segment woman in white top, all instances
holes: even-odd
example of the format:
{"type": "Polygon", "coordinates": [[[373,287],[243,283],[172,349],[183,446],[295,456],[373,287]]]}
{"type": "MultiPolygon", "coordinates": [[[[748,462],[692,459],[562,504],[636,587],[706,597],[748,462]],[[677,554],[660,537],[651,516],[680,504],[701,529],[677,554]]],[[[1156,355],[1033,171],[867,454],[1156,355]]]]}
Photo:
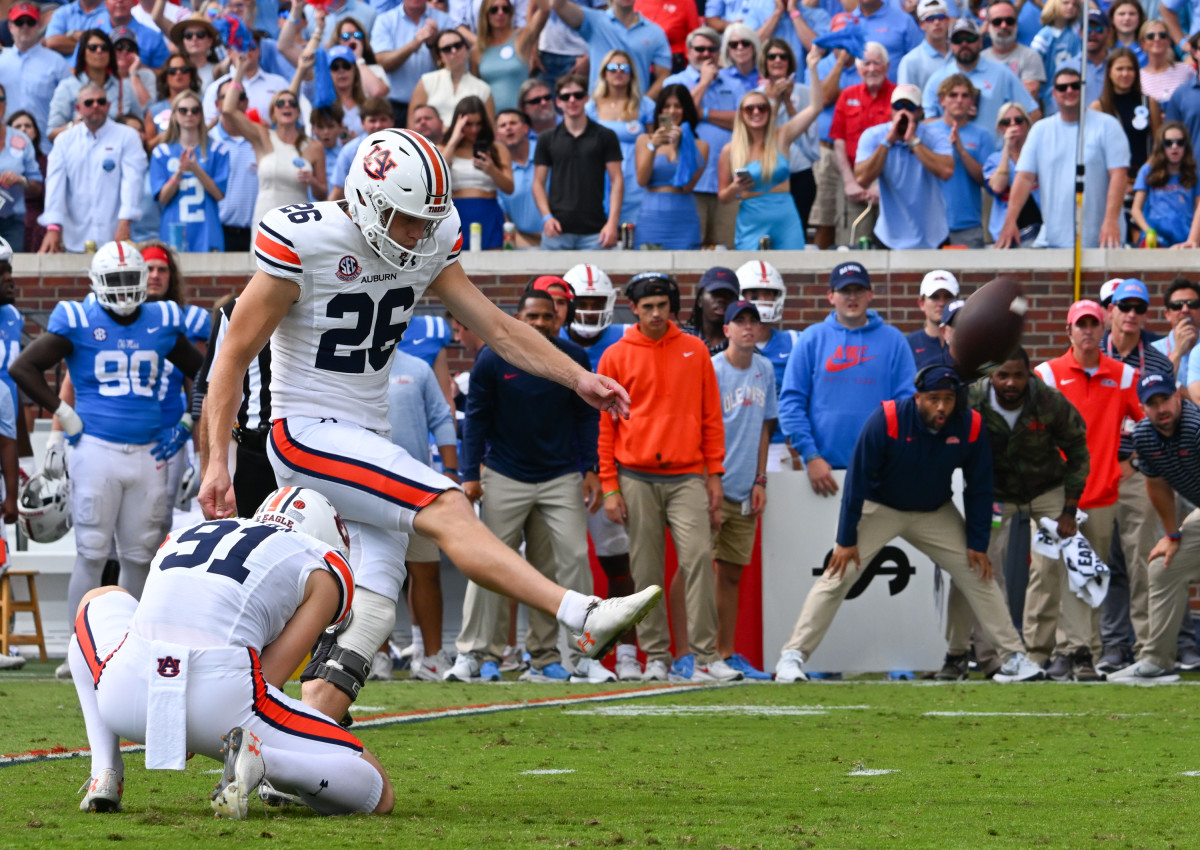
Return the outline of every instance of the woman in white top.
{"type": "Polygon", "coordinates": [[[272,129],[250,120],[238,106],[240,99],[245,97],[242,81],[245,73],[245,55],[232,51],[233,78],[220,105],[224,128],[232,136],[241,136],[251,143],[257,159],[259,190],[252,221],[257,222],[270,210],[283,205],[307,203],[309,187],[318,200],[324,200],[327,193],[324,149],[318,141],[307,138],[302,126],[298,92],[300,80],[312,66],[313,56],[306,50],[290,87],[275,94],[272,99],[269,115],[272,129]]]}
{"type": "Polygon", "coordinates": [[[487,250],[502,248],[504,216],[497,199],[497,192],[512,193],[515,187],[510,154],[506,147],[495,142],[493,125],[480,97],[471,95],[461,98],[452,115],[450,136],[441,149],[451,171],[452,198],[461,220],[465,236],[469,233],[469,225],[476,222],[482,226],[482,249],[487,250]]]}
{"type": "Polygon", "coordinates": [[[453,114],[459,101],[468,96],[476,96],[483,102],[490,125],[494,120],[494,104],[490,87],[468,70],[469,46],[463,35],[456,30],[443,30],[436,35],[434,41],[433,56],[440,69],[422,75],[415,88],[409,105],[409,128],[412,129],[411,118],[419,106],[428,104],[436,109],[446,127],[451,127],[453,114]]]}
{"type": "Polygon", "coordinates": [[[1187,62],[1176,62],[1173,45],[1165,24],[1160,20],[1152,19],[1145,22],[1140,29],[1139,40],[1147,60],[1139,74],[1142,93],[1157,100],[1160,106],[1165,107],[1175,89],[1195,79],[1195,70],[1187,62]]]}

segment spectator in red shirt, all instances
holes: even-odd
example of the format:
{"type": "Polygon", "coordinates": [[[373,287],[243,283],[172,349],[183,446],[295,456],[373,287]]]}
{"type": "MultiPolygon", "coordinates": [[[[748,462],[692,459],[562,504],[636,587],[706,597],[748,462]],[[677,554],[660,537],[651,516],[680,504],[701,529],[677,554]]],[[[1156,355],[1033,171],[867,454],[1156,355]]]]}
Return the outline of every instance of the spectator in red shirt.
{"type": "Polygon", "coordinates": [[[856,60],[856,68],[863,82],[842,90],[835,106],[830,132],[833,142],[836,162],[842,177],[846,197],[847,219],[852,223],[871,205],[873,210],[851,235],[855,237],[872,234],[878,216],[879,194],[877,185],[860,186],[855,177],[854,164],[859,138],[866,129],[877,124],[890,122],[892,118],[890,100],[895,84],[888,77],[890,63],[887,48],[876,42],[867,42],[861,59],[856,60]]]}
{"type": "Polygon", "coordinates": [[[672,56],[672,73],[678,73],[688,66],[685,39],[689,33],[703,24],[696,3],[692,0],[635,0],[634,10],[660,27],[666,34],[672,56]]]}

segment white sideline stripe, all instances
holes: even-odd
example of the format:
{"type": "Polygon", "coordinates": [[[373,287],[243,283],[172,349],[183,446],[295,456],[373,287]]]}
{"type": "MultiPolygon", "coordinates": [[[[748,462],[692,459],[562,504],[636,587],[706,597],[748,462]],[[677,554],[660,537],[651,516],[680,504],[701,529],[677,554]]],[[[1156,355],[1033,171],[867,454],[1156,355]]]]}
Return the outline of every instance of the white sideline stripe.
{"type": "Polygon", "coordinates": [[[1089,716],[1085,713],[1056,713],[1016,712],[982,712],[960,711],[929,711],[924,713],[924,716],[946,717],[1052,717],[1089,716]]]}
{"type": "Polygon", "coordinates": [[[1182,776],[1200,776],[1200,771],[1186,771],[1179,774],[1182,776]]]}
{"type": "Polygon", "coordinates": [[[733,714],[749,716],[801,716],[824,715],[833,710],[863,710],[873,708],[865,705],[855,706],[762,706],[755,705],[703,706],[665,705],[643,706],[633,705],[627,706],[615,705],[593,709],[569,710],[562,713],[567,715],[627,717],[644,716],[660,716],[733,714]]]}
{"type": "MultiPolygon", "coordinates": [[[[502,712],[594,702],[604,702],[635,699],[731,687],[723,682],[699,685],[667,685],[650,688],[625,690],[600,694],[585,694],[555,698],[537,699],[520,702],[434,709],[356,720],[354,724],[355,728],[368,728],[424,722],[443,718],[493,714],[502,712]]],[[[17,754],[0,755],[0,768],[32,763],[90,757],[90,749],[86,748],[59,751],[43,750],[17,754]]],[[[127,743],[121,745],[120,750],[124,754],[144,752],[144,745],[127,743]]]]}
{"type": "Polygon", "coordinates": [[[861,768],[848,772],[846,776],[875,776],[901,772],[897,769],[874,769],[861,768]]]}
{"type": "Polygon", "coordinates": [[[520,775],[550,775],[571,774],[576,771],[573,769],[532,769],[530,770],[520,771],[520,775]]]}

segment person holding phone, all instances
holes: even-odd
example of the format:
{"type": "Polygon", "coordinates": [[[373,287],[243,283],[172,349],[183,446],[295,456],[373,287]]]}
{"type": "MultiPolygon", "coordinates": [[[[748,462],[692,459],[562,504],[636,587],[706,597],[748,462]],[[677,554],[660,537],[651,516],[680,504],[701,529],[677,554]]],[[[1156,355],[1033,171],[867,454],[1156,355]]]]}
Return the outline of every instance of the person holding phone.
{"type": "Polygon", "coordinates": [[[704,171],[711,152],[707,143],[696,135],[699,115],[687,87],[680,83],[664,86],[655,104],[653,130],[638,137],[635,148],[637,182],[646,189],[637,222],[636,247],[646,244],[658,245],[667,250],[693,250],[701,247],[700,218],[693,190],[704,171]]]}
{"type": "Polygon", "coordinates": [[[482,249],[487,250],[502,248],[504,216],[497,198],[497,192],[512,193],[515,188],[511,157],[507,148],[495,142],[494,130],[484,102],[474,95],[461,99],[453,110],[450,136],[441,148],[450,167],[453,203],[465,225],[479,223],[482,227],[482,249]]]}

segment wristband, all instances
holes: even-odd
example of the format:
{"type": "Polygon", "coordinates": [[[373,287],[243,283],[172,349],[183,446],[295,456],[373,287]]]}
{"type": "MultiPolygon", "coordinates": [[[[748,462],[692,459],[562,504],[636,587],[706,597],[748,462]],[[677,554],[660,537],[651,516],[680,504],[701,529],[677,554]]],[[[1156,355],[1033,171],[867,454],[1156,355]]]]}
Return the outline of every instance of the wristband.
{"type": "Polygon", "coordinates": [[[651,152],[656,152],[657,148],[656,145],[651,142],[647,142],[647,149],[651,152]]]}
{"type": "Polygon", "coordinates": [[[545,224],[554,217],[552,213],[546,213],[542,218],[542,224],[545,224]]]}
{"type": "Polygon", "coordinates": [[[703,111],[702,118],[703,121],[708,121],[709,117],[709,108],[705,107],[703,111]]]}
{"type": "Polygon", "coordinates": [[[62,231],[61,225],[57,224],[47,224],[46,227],[47,231],[58,232],[62,231]]]}
{"type": "Polygon", "coordinates": [[[458,468],[443,467],[443,474],[453,475],[458,476],[458,468]]]}
{"type": "Polygon", "coordinates": [[[765,474],[760,474],[755,477],[754,482],[755,485],[761,486],[765,487],[767,483],[767,479],[765,474]]]}
{"type": "Polygon", "coordinates": [[[790,12],[789,17],[794,19],[801,17],[801,13],[798,9],[790,12]]]}
{"type": "Polygon", "coordinates": [[[813,452],[807,456],[803,457],[803,461],[806,465],[812,462],[813,460],[822,458],[820,452],[813,452]]]}
{"type": "Polygon", "coordinates": [[[81,433],[83,429],[83,424],[80,418],[72,406],[65,401],[61,401],[54,414],[58,419],[63,432],[65,432],[66,436],[73,437],[81,433]]]}
{"type": "Polygon", "coordinates": [[[1174,534],[1168,533],[1165,535],[1167,539],[1172,541],[1177,542],[1181,539],[1181,531],[1178,531],[1174,534]]]}
{"type": "Polygon", "coordinates": [[[185,412],[182,417],[179,423],[181,425],[190,433],[192,432],[194,423],[191,414],[185,412]]]}
{"type": "Polygon", "coordinates": [[[602,498],[606,498],[613,495],[619,495],[621,492],[619,488],[604,493],[602,498]]]}
{"type": "Polygon", "coordinates": [[[232,79],[229,82],[229,87],[238,90],[243,90],[242,84],[236,80],[232,79]]]}

